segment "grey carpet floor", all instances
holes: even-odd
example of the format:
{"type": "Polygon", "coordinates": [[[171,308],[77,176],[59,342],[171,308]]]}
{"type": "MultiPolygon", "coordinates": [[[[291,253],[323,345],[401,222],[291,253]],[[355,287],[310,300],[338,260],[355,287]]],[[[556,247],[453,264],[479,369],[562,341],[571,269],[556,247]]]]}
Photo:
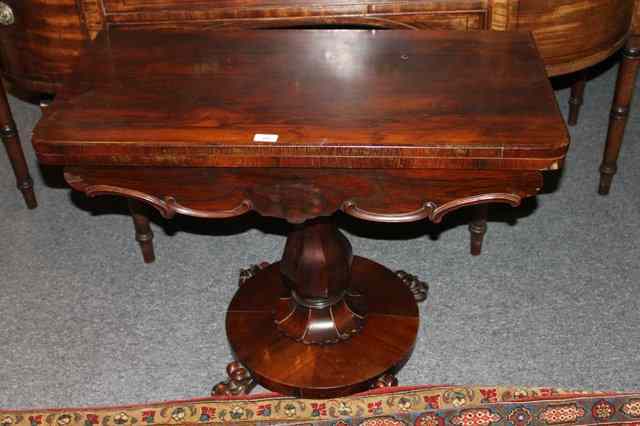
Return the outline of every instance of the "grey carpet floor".
{"type": "MultiPolygon", "coordinates": [[[[39,115],[39,108],[12,98],[12,104],[36,182],[40,208],[27,212],[16,190],[6,155],[0,156],[0,408],[128,403],[205,396],[223,373],[231,356],[223,329],[225,310],[236,287],[238,269],[263,260],[277,260],[283,248],[286,223],[253,215],[236,220],[208,221],[180,218],[169,223],[154,216],[157,262],[147,267],[142,263],[124,202],[117,199],[88,200],[61,185],[55,171],[39,170],[28,140],[39,115]]],[[[562,178],[545,193],[516,209],[494,208],[483,255],[474,259],[468,253],[467,212],[454,213],[443,224],[377,225],[339,216],[339,224],[351,239],[355,252],[395,268],[418,274],[430,283],[430,298],[421,308],[422,323],[415,352],[399,377],[402,384],[493,384],[540,385],[582,389],[633,390],[640,388],[640,245],[640,143],[640,105],[636,103],[611,196],[596,195],[598,172],[616,71],[613,67],[589,83],[580,125],[571,130],[573,141],[562,178]]],[[[558,91],[559,104],[566,115],[568,90],[558,91]]]]}

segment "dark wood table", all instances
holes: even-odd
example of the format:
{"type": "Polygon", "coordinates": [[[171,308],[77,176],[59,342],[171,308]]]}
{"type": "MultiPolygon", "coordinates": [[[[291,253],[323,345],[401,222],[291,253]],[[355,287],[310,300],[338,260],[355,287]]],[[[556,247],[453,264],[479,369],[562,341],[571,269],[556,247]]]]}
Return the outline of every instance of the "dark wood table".
{"type": "Polygon", "coordinates": [[[542,188],[542,171],[561,167],[569,142],[568,135],[536,48],[529,34],[381,31],[169,32],[117,31],[101,35],[78,71],[36,128],[33,141],[41,163],[64,166],[67,183],[88,195],[117,194],[153,206],[167,219],[179,214],[210,218],[234,217],[254,209],[262,215],[286,219],[293,224],[281,262],[254,268],[244,279],[227,312],[227,334],[238,363],[230,365],[230,381],[215,388],[220,393],[247,391],[256,381],[270,389],[306,397],[333,397],[395,382],[392,375],[409,358],[420,325],[416,300],[425,298],[421,281],[352,254],[351,246],[330,218],[338,210],[365,220],[395,223],[429,219],[438,223],[447,213],[465,206],[505,203],[515,206],[542,188]]]}

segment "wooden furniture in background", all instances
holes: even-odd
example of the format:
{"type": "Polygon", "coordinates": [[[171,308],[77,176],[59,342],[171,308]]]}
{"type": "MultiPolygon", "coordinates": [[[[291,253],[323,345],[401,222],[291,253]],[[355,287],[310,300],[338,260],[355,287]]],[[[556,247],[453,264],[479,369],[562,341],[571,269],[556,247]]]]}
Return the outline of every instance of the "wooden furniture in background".
{"type": "MultiPolygon", "coordinates": [[[[637,71],[638,57],[637,24],[640,14],[636,0],[319,0],[312,2],[303,0],[1,0],[0,5],[0,51],[2,75],[20,89],[38,93],[55,94],[78,60],[79,54],[99,31],[122,27],[134,27],[151,31],[159,29],[228,29],[297,28],[317,26],[458,30],[521,30],[533,32],[549,76],[576,73],[578,77],[572,91],[569,123],[577,122],[585,85],[583,70],[607,58],[627,43],[614,102],[601,172],[599,193],[608,194],[615,173],[637,71]]],[[[486,226],[474,225],[472,229],[484,231],[472,233],[472,253],[479,255],[486,226]]],[[[487,211],[474,212],[478,224],[485,224],[487,211]]]]}
{"type": "Polygon", "coordinates": [[[570,111],[566,122],[571,126],[577,125],[580,111],[584,100],[584,94],[587,82],[587,72],[584,70],[576,72],[575,81],[571,88],[571,92],[569,102],[570,111]]]}
{"type": "Polygon", "coordinates": [[[21,192],[28,208],[33,209],[37,207],[37,202],[33,188],[33,181],[30,175],[24,154],[20,142],[18,131],[16,126],[2,81],[0,79],[0,136],[4,145],[14,171],[18,188],[21,192]]]}
{"type": "MultiPolygon", "coordinates": [[[[437,223],[448,213],[462,207],[504,203],[514,206],[542,189],[542,171],[562,167],[569,137],[530,33],[331,30],[305,31],[160,32],[112,30],[100,38],[73,78],[35,128],[33,142],[42,164],[64,166],[67,183],[90,196],[113,194],[130,198],[136,219],[139,201],[155,208],[167,219],[179,214],[208,218],[234,217],[253,210],[265,216],[287,219],[292,225],[280,263],[255,268],[253,277],[245,277],[227,312],[227,334],[238,363],[229,366],[230,381],[216,386],[216,393],[247,392],[255,381],[272,390],[304,397],[334,397],[394,383],[392,375],[411,355],[419,324],[416,300],[423,300],[426,292],[419,281],[353,254],[350,244],[330,218],[338,210],[364,220],[397,223],[429,219],[437,223]]],[[[141,234],[149,233],[146,222],[136,223],[141,234]]]]}
{"type": "Polygon", "coordinates": [[[302,0],[2,0],[14,18],[2,20],[2,8],[0,8],[0,31],[0,48],[3,75],[21,87],[35,92],[56,93],[64,78],[72,71],[80,51],[100,31],[115,27],[134,26],[151,31],[160,28],[236,29],[320,26],[348,26],[357,25],[375,28],[396,28],[454,30],[524,30],[533,32],[550,76],[573,73],[602,61],[622,47],[630,34],[636,0],[405,0],[321,0],[310,2],[302,0]]]}
{"type": "MultiPolygon", "coordinates": [[[[599,187],[599,193],[604,196],[609,193],[613,177],[617,171],[617,162],[629,115],[640,63],[640,34],[634,34],[629,39],[623,50],[623,58],[618,73],[616,87],[607,136],[603,159],[600,169],[601,177],[599,187]]],[[[635,29],[640,28],[640,8],[636,12],[635,29]]]]}

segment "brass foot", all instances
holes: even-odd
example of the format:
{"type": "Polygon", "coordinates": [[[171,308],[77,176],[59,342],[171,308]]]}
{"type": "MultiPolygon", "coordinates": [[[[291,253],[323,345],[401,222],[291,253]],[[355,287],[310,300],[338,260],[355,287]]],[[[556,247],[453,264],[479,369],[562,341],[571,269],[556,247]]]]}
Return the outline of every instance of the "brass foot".
{"type": "Polygon", "coordinates": [[[396,276],[401,279],[404,284],[407,285],[418,303],[423,302],[427,299],[428,293],[429,288],[427,283],[420,280],[417,276],[413,275],[401,270],[396,271],[396,276]]]}
{"type": "Polygon", "coordinates": [[[216,384],[211,391],[211,396],[235,396],[249,394],[256,385],[256,383],[248,370],[243,367],[237,361],[229,363],[226,369],[229,379],[216,384]]]}

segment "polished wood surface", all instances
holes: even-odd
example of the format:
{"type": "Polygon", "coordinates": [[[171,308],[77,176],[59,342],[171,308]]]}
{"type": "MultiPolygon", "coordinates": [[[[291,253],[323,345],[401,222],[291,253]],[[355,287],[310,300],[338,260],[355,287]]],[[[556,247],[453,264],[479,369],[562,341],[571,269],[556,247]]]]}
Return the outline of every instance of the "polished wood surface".
{"type": "MultiPolygon", "coordinates": [[[[280,295],[276,302],[274,321],[279,333],[303,344],[330,344],[345,340],[362,331],[369,311],[362,295],[350,288],[353,261],[352,248],[349,242],[338,230],[332,221],[325,219],[314,219],[290,231],[279,268],[282,278],[282,285],[290,291],[284,294],[280,291],[274,293],[280,295]]],[[[273,314],[271,305],[269,314],[273,314]]]]}
{"type": "Polygon", "coordinates": [[[0,27],[0,47],[3,74],[22,87],[34,91],[56,92],[77,61],[84,44],[102,30],[125,26],[139,26],[153,32],[156,28],[251,29],[334,25],[338,26],[361,25],[373,28],[395,28],[449,30],[521,30],[533,32],[550,75],[565,74],[589,67],[609,56],[623,45],[630,31],[636,0],[414,0],[407,1],[379,0],[324,0],[311,3],[301,0],[189,0],[3,0],[14,12],[16,22],[0,27]]]}
{"type": "MultiPolygon", "coordinates": [[[[411,354],[419,327],[419,313],[413,296],[409,290],[393,272],[375,262],[356,256],[352,260],[350,280],[347,295],[353,308],[357,299],[366,299],[360,303],[366,306],[361,329],[333,344],[310,344],[295,340],[282,333],[274,322],[273,307],[287,302],[291,293],[282,278],[279,263],[273,264],[241,286],[231,302],[227,316],[226,325],[228,338],[236,357],[249,369],[256,380],[268,389],[305,398],[330,398],[364,391],[375,385],[377,378],[396,371],[402,367],[411,354]]],[[[322,310],[317,317],[313,309],[314,315],[309,317],[309,324],[300,324],[302,331],[324,330],[327,325],[322,320],[322,310]]],[[[336,321],[343,325],[349,309],[336,306],[336,321]]]]}
{"type": "Polygon", "coordinates": [[[84,61],[79,73],[93,75],[89,70],[106,70],[90,82],[75,77],[66,91],[45,113],[32,138],[41,162],[48,164],[90,163],[104,165],[134,165],[245,167],[339,167],[360,168],[558,169],[568,145],[568,135],[532,40],[526,32],[507,37],[491,31],[473,35],[473,44],[467,32],[319,31],[289,31],[206,33],[196,37],[183,33],[111,31],[84,61]],[[258,134],[277,134],[277,143],[253,142],[258,134]],[[479,84],[478,71],[491,69],[479,84]],[[141,69],[146,78],[137,78],[141,69]],[[458,78],[449,78],[454,69],[458,78]],[[127,90],[113,90],[126,85],[127,90]]]}
{"type": "Polygon", "coordinates": [[[547,66],[549,76],[566,74],[587,68],[605,59],[621,48],[630,33],[633,14],[638,2],[633,0],[586,0],[582,1],[564,0],[541,1],[537,0],[519,0],[517,6],[516,23],[510,28],[532,31],[547,66]]]}
{"type": "Polygon", "coordinates": [[[533,40],[528,33],[316,31],[226,32],[111,32],[86,54],[78,71],[34,130],[34,146],[43,164],[65,165],[65,178],[72,187],[90,196],[120,195],[128,198],[143,251],[151,233],[140,202],[154,207],[167,219],[179,214],[208,218],[236,217],[251,211],[289,221],[292,225],[280,263],[253,268],[243,279],[227,313],[227,334],[238,363],[229,364],[229,379],[213,388],[218,395],[245,392],[258,383],[270,389],[303,397],[329,398],[396,383],[394,374],[410,357],[419,326],[417,302],[426,298],[427,285],[404,271],[395,272],[357,255],[330,218],[338,210],[363,220],[396,223],[429,219],[438,223],[447,213],[468,205],[478,208],[472,228],[479,246],[488,203],[519,204],[523,198],[537,194],[542,184],[542,171],[561,167],[568,145],[568,135],[533,40]],[[278,135],[269,142],[255,134],[278,135]]]}
{"type": "MultiPolygon", "coordinates": [[[[405,29],[532,31],[550,76],[581,71],[609,57],[637,32],[640,11],[639,0],[412,0],[408,1],[384,0],[323,0],[312,3],[300,0],[109,0],[5,0],[0,6],[12,16],[11,20],[0,23],[1,74],[20,90],[47,96],[47,100],[56,93],[77,64],[83,50],[99,32],[121,27],[138,27],[150,32],[160,29],[190,29],[205,30],[363,26],[368,28],[405,29]]],[[[616,130],[623,127],[615,114],[612,118],[603,164],[600,194],[608,192],[624,133],[616,130]]],[[[629,97],[633,87],[629,82],[635,75],[618,84],[615,99],[622,100],[629,97]]],[[[580,96],[575,96],[571,105],[570,124],[577,122],[580,96]]],[[[11,157],[13,168],[20,168],[18,157],[24,155],[20,152],[11,157]]],[[[575,87],[577,95],[584,88],[580,80],[575,87]]],[[[621,106],[618,101],[613,109],[621,106]]]]}
{"type": "Polygon", "coordinates": [[[7,25],[0,25],[0,48],[2,76],[22,89],[36,93],[40,92],[55,93],[64,78],[70,74],[77,63],[81,50],[91,39],[86,27],[86,22],[78,8],[78,2],[74,0],[6,0],[2,1],[13,11],[14,23],[7,25]]]}

